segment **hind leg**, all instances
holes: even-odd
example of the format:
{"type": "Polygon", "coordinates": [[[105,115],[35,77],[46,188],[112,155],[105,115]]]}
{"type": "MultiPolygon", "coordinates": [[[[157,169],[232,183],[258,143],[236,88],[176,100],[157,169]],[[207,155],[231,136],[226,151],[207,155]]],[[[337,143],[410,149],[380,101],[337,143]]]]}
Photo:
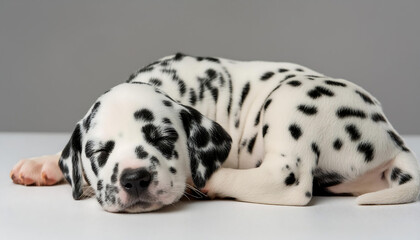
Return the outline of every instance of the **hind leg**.
{"type": "Polygon", "coordinates": [[[401,151],[391,163],[388,169],[384,172],[384,176],[389,186],[389,188],[374,192],[367,193],[360,196],[356,199],[357,203],[361,205],[378,204],[396,204],[413,202],[417,200],[420,189],[420,177],[419,166],[417,160],[411,152],[407,151],[401,151]]]}
{"type": "Polygon", "coordinates": [[[63,175],[58,165],[58,161],[61,154],[61,153],[55,155],[51,155],[32,158],[20,160],[14,167],[10,173],[11,178],[15,184],[28,185],[46,186],[53,185],[59,182],[63,179],[63,175]]]}
{"type": "Polygon", "coordinates": [[[262,163],[259,167],[250,169],[235,169],[221,168],[212,175],[206,185],[204,192],[206,192],[212,197],[216,196],[221,197],[233,197],[240,201],[269,204],[288,205],[305,205],[312,199],[313,172],[319,160],[320,152],[318,145],[312,141],[308,141],[304,135],[297,137],[296,129],[290,126],[290,118],[280,122],[277,116],[279,113],[274,112],[270,116],[267,111],[263,118],[262,126],[257,135],[257,143],[259,138],[263,138],[263,145],[264,155],[262,163]]]}
{"type": "Polygon", "coordinates": [[[312,169],[315,165],[314,157],[307,158],[307,156],[298,157],[294,154],[283,154],[279,152],[272,152],[266,154],[260,167],[251,169],[237,169],[221,168],[213,174],[207,183],[203,191],[211,197],[232,197],[240,201],[268,204],[285,205],[306,205],[312,199],[312,184],[313,178],[311,173],[312,169]]]}

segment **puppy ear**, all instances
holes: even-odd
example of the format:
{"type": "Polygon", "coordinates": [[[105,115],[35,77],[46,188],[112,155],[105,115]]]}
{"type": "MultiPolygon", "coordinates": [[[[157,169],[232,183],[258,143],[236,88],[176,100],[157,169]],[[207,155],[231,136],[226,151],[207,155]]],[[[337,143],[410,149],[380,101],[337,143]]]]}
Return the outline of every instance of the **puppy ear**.
{"type": "Polygon", "coordinates": [[[59,160],[59,166],[65,178],[70,184],[72,188],[72,194],[74,199],[77,200],[81,198],[83,192],[82,189],[82,184],[83,178],[82,174],[83,172],[81,159],[82,145],[82,135],[81,131],[80,124],[77,124],[75,129],[73,132],[69,141],[63,150],[61,156],[59,160]]]}
{"type": "Polygon", "coordinates": [[[221,166],[228,156],[231,148],[231,143],[232,141],[230,135],[217,123],[204,116],[193,108],[184,105],[184,109],[181,110],[180,115],[187,137],[187,145],[189,153],[192,179],[196,187],[203,188],[206,182],[215,171],[221,166]]]}

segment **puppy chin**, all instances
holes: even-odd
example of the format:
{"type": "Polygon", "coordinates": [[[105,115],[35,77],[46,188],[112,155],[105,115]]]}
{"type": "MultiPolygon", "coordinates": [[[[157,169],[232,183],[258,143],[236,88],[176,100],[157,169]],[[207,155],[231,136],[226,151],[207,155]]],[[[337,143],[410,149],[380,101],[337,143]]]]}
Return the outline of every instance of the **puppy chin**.
{"type": "Polygon", "coordinates": [[[157,210],[161,208],[166,205],[159,202],[153,203],[146,203],[140,202],[138,203],[128,207],[122,208],[118,206],[103,206],[103,209],[108,212],[113,213],[136,213],[149,212],[157,210]]]}
{"type": "Polygon", "coordinates": [[[164,205],[160,203],[154,203],[146,208],[145,208],[142,206],[137,206],[137,205],[124,209],[121,211],[119,212],[130,213],[138,213],[149,212],[157,210],[163,207],[164,205]]]}

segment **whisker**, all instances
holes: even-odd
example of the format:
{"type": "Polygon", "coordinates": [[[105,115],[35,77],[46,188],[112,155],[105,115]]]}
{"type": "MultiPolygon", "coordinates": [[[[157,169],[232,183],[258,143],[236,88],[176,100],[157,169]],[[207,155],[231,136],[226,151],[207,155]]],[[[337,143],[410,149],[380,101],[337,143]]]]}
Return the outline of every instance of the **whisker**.
{"type": "Polygon", "coordinates": [[[207,195],[202,192],[195,187],[194,187],[189,184],[185,185],[195,193],[198,195],[199,195],[200,198],[207,197],[207,195]]]}

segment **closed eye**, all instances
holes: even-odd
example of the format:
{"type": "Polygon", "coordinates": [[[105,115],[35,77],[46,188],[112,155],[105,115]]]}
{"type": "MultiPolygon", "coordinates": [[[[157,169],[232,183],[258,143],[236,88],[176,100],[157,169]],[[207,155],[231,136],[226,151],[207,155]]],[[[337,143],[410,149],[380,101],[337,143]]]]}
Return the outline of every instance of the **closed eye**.
{"type": "Polygon", "coordinates": [[[92,141],[88,141],[86,144],[85,148],[86,156],[90,158],[92,155],[101,154],[110,154],[112,151],[115,145],[115,142],[113,141],[108,141],[104,143],[100,142],[98,147],[97,145],[99,144],[92,141]]]}
{"type": "Polygon", "coordinates": [[[145,138],[147,141],[153,145],[157,145],[161,142],[167,142],[165,141],[174,142],[178,139],[178,135],[175,129],[171,128],[167,128],[163,129],[152,124],[148,124],[144,126],[143,126],[142,130],[145,138]]]}
{"type": "Polygon", "coordinates": [[[95,150],[94,149],[93,154],[102,153],[109,153],[109,150],[105,149],[97,149],[99,150],[95,150]]]}

